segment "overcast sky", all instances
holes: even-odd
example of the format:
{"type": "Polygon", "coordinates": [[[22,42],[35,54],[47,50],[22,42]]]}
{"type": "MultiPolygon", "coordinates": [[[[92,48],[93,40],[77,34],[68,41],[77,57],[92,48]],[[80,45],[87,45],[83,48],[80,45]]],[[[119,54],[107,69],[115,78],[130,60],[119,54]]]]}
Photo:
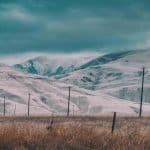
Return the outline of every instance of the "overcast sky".
{"type": "Polygon", "coordinates": [[[131,49],[135,49],[146,48],[150,46],[150,0],[0,0],[0,54],[13,54],[27,52],[61,52],[96,51],[100,51],[107,52],[124,50],[131,49]]]}

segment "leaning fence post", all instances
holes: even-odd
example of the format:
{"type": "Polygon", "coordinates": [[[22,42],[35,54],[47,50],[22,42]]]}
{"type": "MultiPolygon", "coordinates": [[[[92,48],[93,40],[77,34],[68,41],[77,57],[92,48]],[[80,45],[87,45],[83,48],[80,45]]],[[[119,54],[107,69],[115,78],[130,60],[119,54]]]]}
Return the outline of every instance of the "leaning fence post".
{"type": "Polygon", "coordinates": [[[112,134],[114,132],[116,121],[116,112],[114,112],[112,125],[112,134]]]}

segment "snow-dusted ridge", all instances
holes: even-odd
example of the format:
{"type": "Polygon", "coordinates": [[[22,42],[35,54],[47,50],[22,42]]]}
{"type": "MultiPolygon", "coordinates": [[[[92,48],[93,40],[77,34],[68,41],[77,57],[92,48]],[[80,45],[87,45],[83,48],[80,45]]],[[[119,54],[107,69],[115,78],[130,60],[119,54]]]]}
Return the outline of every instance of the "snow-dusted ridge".
{"type": "Polygon", "coordinates": [[[50,76],[59,75],[74,71],[76,69],[74,68],[80,67],[80,65],[85,63],[102,54],[97,52],[85,52],[81,53],[65,54],[49,54],[45,55],[45,54],[34,57],[29,59],[24,62],[13,65],[19,70],[33,74],[37,74],[46,76],[50,76]]]}
{"type": "Polygon", "coordinates": [[[57,77],[59,80],[67,83],[71,83],[77,85],[82,88],[99,91],[122,99],[134,101],[139,101],[140,97],[141,79],[142,71],[142,67],[145,66],[146,70],[145,79],[145,83],[144,98],[145,102],[150,102],[150,98],[149,100],[150,94],[150,59],[149,61],[150,55],[150,50],[143,50],[139,51],[130,51],[119,53],[108,54],[103,56],[98,57],[92,60],[81,66],[78,70],[73,72],[66,76],[61,77],[57,77]]]}
{"type": "Polygon", "coordinates": [[[35,69],[36,68],[38,72],[34,74],[29,74],[28,71],[23,68],[23,72],[19,70],[14,67],[10,67],[6,65],[0,64],[0,112],[3,113],[3,97],[6,96],[7,107],[7,113],[14,114],[27,114],[28,93],[31,93],[31,113],[34,114],[46,114],[46,115],[54,113],[62,114],[66,114],[67,107],[68,93],[68,86],[72,85],[71,94],[71,111],[74,104],[75,109],[75,113],[80,114],[91,114],[91,115],[95,114],[110,113],[114,111],[125,114],[137,114],[139,109],[140,94],[141,82],[141,75],[142,67],[145,66],[146,68],[144,95],[144,99],[143,112],[150,114],[150,104],[145,102],[150,102],[149,98],[150,96],[150,60],[149,62],[150,54],[149,50],[140,51],[132,51],[117,53],[110,54],[99,56],[88,56],[88,58],[83,56],[79,58],[74,56],[66,58],[63,61],[58,59],[42,56],[31,59],[20,65],[25,65],[27,69],[31,67],[32,62],[35,69]],[[52,70],[52,74],[48,78],[47,74],[43,74],[43,63],[44,65],[44,69],[48,70],[45,66],[52,70]],[[56,67],[61,65],[63,69],[56,67]],[[70,64],[72,67],[69,71],[70,64]],[[57,68],[59,71],[56,73],[57,68]],[[64,70],[64,72],[60,71],[64,70]]]}
{"type": "MultiPolygon", "coordinates": [[[[7,114],[14,115],[14,114],[21,115],[27,115],[27,111],[28,93],[31,93],[31,105],[30,109],[32,115],[38,115],[42,114],[49,115],[53,113],[62,114],[66,114],[67,107],[68,93],[68,88],[69,84],[63,82],[55,79],[49,79],[49,78],[37,75],[33,75],[21,72],[13,68],[6,65],[1,64],[0,67],[0,112],[3,113],[3,97],[6,96],[6,108],[7,114]]],[[[71,105],[70,103],[71,112],[72,114],[72,110],[73,104],[75,109],[75,114],[81,115],[88,114],[86,115],[109,113],[116,111],[120,113],[127,114],[136,114],[136,110],[139,108],[139,104],[134,102],[128,101],[124,101],[118,98],[116,98],[107,94],[102,93],[99,91],[93,91],[81,88],[72,84],[71,95],[71,105]]],[[[150,110],[150,104],[144,104],[144,110],[147,114],[150,110]]]]}

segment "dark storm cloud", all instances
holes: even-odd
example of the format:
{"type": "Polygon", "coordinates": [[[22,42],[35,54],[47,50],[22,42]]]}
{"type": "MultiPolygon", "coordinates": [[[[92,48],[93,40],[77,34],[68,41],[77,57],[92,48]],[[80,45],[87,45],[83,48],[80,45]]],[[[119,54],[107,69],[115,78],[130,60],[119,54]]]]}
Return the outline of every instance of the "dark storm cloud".
{"type": "Polygon", "coordinates": [[[128,0],[124,1],[118,0],[81,0],[79,1],[71,0],[15,0],[0,0],[0,53],[2,54],[23,52],[34,51],[66,52],[79,51],[88,49],[95,50],[108,49],[106,50],[129,49],[136,48],[145,47],[149,46],[150,16],[150,9],[149,11],[150,2],[145,0],[128,0]]]}

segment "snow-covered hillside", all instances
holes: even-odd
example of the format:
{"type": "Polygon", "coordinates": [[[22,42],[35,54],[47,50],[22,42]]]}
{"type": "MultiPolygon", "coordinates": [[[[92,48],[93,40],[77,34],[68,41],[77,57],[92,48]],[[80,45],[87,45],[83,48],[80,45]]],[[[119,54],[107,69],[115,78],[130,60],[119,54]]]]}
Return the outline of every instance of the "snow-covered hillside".
{"type": "MultiPolygon", "coordinates": [[[[46,75],[39,79],[35,79],[36,75],[34,76],[26,74],[26,76],[32,76],[32,80],[28,80],[30,86],[25,84],[24,87],[29,88],[36,96],[38,100],[41,104],[41,93],[43,94],[47,101],[51,101],[46,106],[54,111],[59,112],[66,112],[67,95],[68,96],[67,88],[61,88],[66,87],[70,84],[72,85],[74,90],[75,90],[72,94],[72,101],[78,110],[83,113],[90,113],[109,112],[115,110],[128,113],[138,110],[138,105],[140,100],[141,88],[142,71],[142,67],[145,66],[146,72],[145,76],[144,93],[144,102],[150,102],[150,59],[150,50],[140,50],[138,51],[129,51],[117,53],[113,53],[99,56],[99,57],[92,55],[92,57],[86,57],[86,59],[76,57],[59,61],[58,61],[44,57],[39,57],[28,61],[19,65],[21,65],[20,69],[24,71],[25,70],[30,73],[30,68],[32,74],[32,65],[36,70],[35,74],[39,74],[46,75]],[[31,87],[34,88],[35,91],[32,91],[31,87]],[[58,90],[50,90],[56,88],[58,90]],[[49,78],[45,76],[52,76],[49,78]],[[46,92],[49,95],[45,95],[46,92]],[[42,68],[44,65],[44,69],[42,68]],[[50,74],[46,74],[50,72],[50,74]]],[[[23,96],[27,99],[27,95],[27,94],[23,96]]],[[[19,74],[25,74],[18,71],[19,74]]],[[[148,107],[149,103],[144,106],[148,107]]],[[[25,81],[27,80],[25,76],[25,81]]],[[[19,83],[22,84],[22,82],[19,83]]]]}
{"type": "MultiPolygon", "coordinates": [[[[64,83],[61,81],[44,77],[37,75],[32,75],[15,70],[13,67],[9,67],[5,65],[1,64],[0,67],[0,112],[3,113],[3,97],[6,96],[6,108],[7,114],[13,115],[14,113],[17,114],[26,115],[27,111],[28,93],[31,93],[31,114],[45,114],[49,115],[52,113],[56,113],[65,114],[67,109],[68,89],[69,84],[64,83]]],[[[98,91],[93,91],[81,88],[74,85],[70,85],[72,86],[71,91],[71,100],[70,109],[72,114],[73,104],[75,113],[76,114],[94,114],[107,113],[115,111],[122,113],[132,114],[136,114],[139,107],[139,103],[127,101],[124,101],[118,98],[102,93],[98,91]]],[[[150,112],[150,104],[144,104],[143,108],[145,112],[150,112]]]]}
{"type": "Polygon", "coordinates": [[[116,53],[109,54],[98,57],[82,65],[73,72],[70,73],[62,76],[56,76],[54,77],[66,83],[71,83],[78,86],[78,87],[93,90],[100,91],[101,93],[105,93],[122,99],[134,101],[139,101],[140,97],[141,82],[142,76],[142,67],[145,66],[146,70],[145,78],[144,99],[146,102],[150,102],[150,65],[150,50],[143,50],[139,51],[131,51],[116,53]]]}
{"type": "Polygon", "coordinates": [[[85,63],[102,54],[101,54],[97,52],[92,52],[94,53],[88,52],[89,53],[83,52],[85,53],[71,54],[50,54],[38,56],[25,61],[26,62],[16,64],[14,65],[17,69],[28,73],[41,75],[46,76],[51,76],[65,74],[74,71],[75,69],[76,68],[85,63]]]}

